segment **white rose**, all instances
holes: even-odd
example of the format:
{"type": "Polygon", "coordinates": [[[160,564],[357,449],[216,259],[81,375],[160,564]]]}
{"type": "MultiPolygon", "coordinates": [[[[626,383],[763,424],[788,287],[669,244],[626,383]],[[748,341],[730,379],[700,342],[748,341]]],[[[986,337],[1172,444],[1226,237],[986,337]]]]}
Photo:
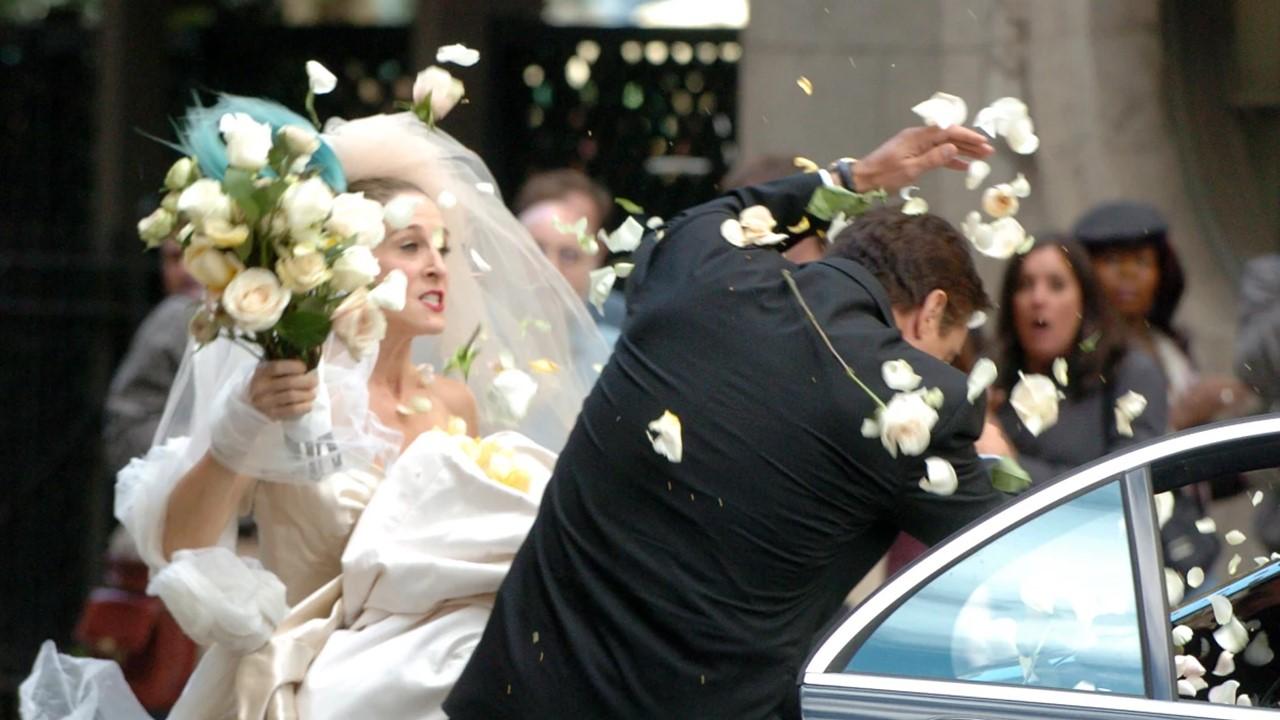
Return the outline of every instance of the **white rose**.
{"type": "Polygon", "coordinates": [[[177,208],[180,213],[185,215],[197,226],[211,220],[220,220],[229,221],[231,216],[231,199],[223,191],[219,182],[211,179],[199,179],[183,190],[177,201],[177,208]]]}
{"type": "Polygon", "coordinates": [[[882,376],[885,383],[890,389],[897,391],[911,391],[919,387],[922,377],[915,373],[909,363],[902,359],[885,361],[882,365],[882,376]]]}
{"type": "Polygon", "coordinates": [[[754,205],[743,210],[739,216],[739,222],[742,227],[745,242],[750,245],[759,245],[763,246],[775,244],[786,239],[787,235],[773,232],[776,222],[769,209],[763,205],[754,205]]]}
{"type": "Polygon", "coordinates": [[[234,168],[251,171],[257,171],[267,164],[268,156],[273,144],[271,127],[267,124],[258,122],[245,113],[226,113],[219,119],[219,128],[227,147],[228,164],[234,168]]]}
{"type": "Polygon", "coordinates": [[[413,103],[418,106],[429,94],[433,119],[438,121],[447,115],[465,94],[464,84],[442,68],[433,65],[418,73],[412,91],[413,103]]]}
{"type": "Polygon", "coordinates": [[[348,292],[363,288],[372,282],[381,272],[379,262],[368,248],[357,244],[348,249],[333,263],[331,285],[336,292],[348,292]]]}
{"type": "Polygon", "coordinates": [[[374,352],[385,335],[386,321],[383,313],[368,300],[368,291],[364,288],[358,288],[347,297],[334,311],[331,317],[332,330],[336,337],[344,343],[353,358],[359,361],[374,352]]]}
{"type": "Polygon", "coordinates": [[[292,184],[282,194],[280,203],[284,211],[291,234],[295,235],[295,240],[304,240],[316,233],[312,230],[325,220],[333,209],[334,197],[328,185],[318,177],[313,177],[306,180],[292,184]]]}
{"type": "Polygon", "coordinates": [[[165,188],[171,191],[181,191],[200,178],[199,167],[191,157],[183,157],[176,161],[167,172],[164,182],[165,188]]]}
{"type": "Polygon", "coordinates": [[[1001,218],[1016,215],[1019,209],[1019,200],[1011,184],[1007,183],[1002,183],[988,188],[983,194],[982,205],[984,211],[993,218],[1001,218]]]}
{"type": "Polygon", "coordinates": [[[967,400],[972,403],[993,383],[997,376],[998,372],[996,364],[988,358],[981,358],[974,365],[967,379],[967,400]]]}
{"type": "Polygon", "coordinates": [[[908,456],[918,456],[928,448],[931,431],[938,419],[937,410],[927,401],[923,390],[894,394],[886,407],[878,412],[875,420],[868,419],[863,426],[863,434],[870,437],[879,436],[884,447],[896,458],[899,452],[908,456]]]}
{"type": "Polygon", "coordinates": [[[331,277],[331,273],[327,266],[323,254],[318,252],[311,252],[299,256],[285,257],[277,261],[275,269],[283,285],[292,292],[299,293],[304,293],[318,286],[326,281],[331,277]]]}
{"type": "Polygon", "coordinates": [[[1061,394],[1050,378],[1039,374],[1024,375],[1020,373],[1020,379],[1011,392],[1009,401],[1022,423],[1033,436],[1037,436],[1054,425],[1058,419],[1058,404],[1061,394]]]}
{"type": "Polygon", "coordinates": [[[326,94],[335,89],[337,81],[336,76],[318,61],[310,60],[305,63],[305,67],[308,77],[310,91],[316,95],[326,94]]]}
{"type": "Polygon", "coordinates": [[[1131,422],[1143,413],[1147,405],[1146,397],[1135,391],[1129,391],[1117,399],[1114,410],[1117,430],[1118,434],[1125,437],[1133,437],[1131,422]]]}
{"type": "Polygon", "coordinates": [[[280,128],[277,134],[282,141],[288,154],[295,157],[308,157],[317,151],[321,142],[314,132],[306,128],[295,125],[287,125],[280,128]]]}
{"type": "Polygon", "coordinates": [[[194,244],[187,247],[183,254],[182,262],[184,267],[191,276],[212,291],[219,292],[228,285],[237,274],[244,270],[244,265],[234,254],[221,251],[209,245],[194,244]]]}
{"type": "Polygon", "coordinates": [[[941,457],[930,457],[925,459],[926,467],[926,476],[919,481],[919,487],[929,493],[944,496],[953,495],[958,486],[958,476],[951,463],[941,457]]]}
{"type": "Polygon", "coordinates": [[[241,329],[250,332],[258,332],[268,330],[277,323],[290,302],[291,294],[271,271],[261,268],[251,268],[239,273],[226,287],[221,298],[222,307],[241,329]]]}
{"type": "Polygon", "coordinates": [[[354,237],[356,244],[374,249],[385,237],[385,226],[383,220],[384,209],[380,203],[365,198],[363,193],[343,193],[333,199],[331,214],[325,225],[327,231],[343,239],[354,237]]]}
{"type": "Polygon", "coordinates": [[[496,406],[504,419],[510,422],[518,422],[526,416],[530,405],[538,389],[537,383],[526,373],[518,369],[508,368],[501,371],[492,381],[490,392],[496,406]]]}
{"type": "Polygon", "coordinates": [[[218,218],[206,221],[200,231],[203,241],[222,249],[229,249],[238,247],[248,240],[250,232],[249,226],[242,224],[232,224],[226,220],[218,218]]]}
{"type": "Polygon", "coordinates": [[[1034,242],[1034,237],[1027,235],[1024,229],[1014,217],[1003,217],[991,223],[969,223],[975,213],[971,213],[964,226],[966,234],[975,248],[984,255],[998,259],[1007,259],[1016,253],[1027,252],[1034,242]]]}
{"type": "Polygon", "coordinates": [[[173,231],[176,219],[173,213],[161,207],[157,209],[152,213],[138,222],[137,229],[140,237],[149,249],[159,246],[169,235],[173,231]]]}

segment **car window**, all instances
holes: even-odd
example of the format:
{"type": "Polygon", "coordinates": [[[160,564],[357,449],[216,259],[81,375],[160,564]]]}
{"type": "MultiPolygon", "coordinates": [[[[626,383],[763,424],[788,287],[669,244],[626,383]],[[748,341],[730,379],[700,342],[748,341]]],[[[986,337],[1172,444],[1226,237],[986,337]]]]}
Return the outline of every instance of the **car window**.
{"type": "Polygon", "coordinates": [[[853,655],[845,671],[1068,689],[1097,690],[1143,696],[1145,685],[1128,531],[1119,482],[1115,481],[1066,502],[997,537],[930,580],[885,618],[853,655]]]}

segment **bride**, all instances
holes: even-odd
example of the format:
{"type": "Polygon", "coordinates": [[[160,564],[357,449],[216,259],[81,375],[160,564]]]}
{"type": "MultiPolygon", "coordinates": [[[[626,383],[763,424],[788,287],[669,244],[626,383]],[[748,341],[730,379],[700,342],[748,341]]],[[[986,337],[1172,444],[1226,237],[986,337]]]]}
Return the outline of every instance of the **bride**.
{"type": "MultiPolygon", "coordinates": [[[[241,346],[222,338],[186,356],[153,449],[119,473],[115,511],[153,572],[148,592],[159,595],[187,633],[208,648],[170,718],[247,718],[444,717],[440,706],[481,636],[496,591],[533,519],[558,449],[563,443],[607,351],[584,307],[503,206],[484,163],[450,137],[406,112],[331,124],[321,138],[337,161],[325,178],[344,177],[348,191],[410,211],[373,251],[385,276],[397,269],[405,276],[405,307],[385,313],[385,335],[372,357],[359,362],[331,337],[319,369],[309,372],[297,361],[261,362],[241,346]],[[261,564],[231,553],[237,517],[249,513],[257,522],[261,564]],[[293,439],[303,427],[321,428],[323,443],[302,446],[293,439]]],[[[199,138],[225,112],[248,111],[262,121],[288,112],[262,102],[229,97],[188,117],[186,148],[202,153],[199,138]]],[[[377,323],[355,314],[347,335],[376,337],[377,323]]],[[[205,175],[219,177],[226,164],[200,156],[205,175]]]]}

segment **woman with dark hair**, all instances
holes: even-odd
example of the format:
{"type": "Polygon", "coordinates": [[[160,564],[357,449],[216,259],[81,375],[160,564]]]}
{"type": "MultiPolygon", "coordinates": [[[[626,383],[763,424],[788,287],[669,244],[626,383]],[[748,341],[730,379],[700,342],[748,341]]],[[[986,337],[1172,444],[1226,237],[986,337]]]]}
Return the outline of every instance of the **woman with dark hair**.
{"type": "Polygon", "coordinates": [[[1168,382],[1169,417],[1172,429],[1177,430],[1209,422],[1249,395],[1245,385],[1228,376],[1202,377],[1197,374],[1187,351],[1188,341],[1171,323],[1185,287],[1184,274],[1174,249],[1168,239],[1168,226],[1162,215],[1153,206],[1123,201],[1099,205],[1084,215],[1076,224],[1074,235],[1087,251],[1107,303],[1125,327],[1132,342],[1142,347],[1158,360],[1168,382]]]}
{"type": "Polygon", "coordinates": [[[1038,240],[1027,254],[1015,256],[1007,265],[999,303],[998,342],[1001,352],[998,387],[1006,398],[1023,374],[1053,375],[1053,362],[1060,357],[1067,362],[1067,380],[1059,406],[1057,423],[1037,435],[1026,429],[1008,402],[999,402],[995,415],[1018,453],[1018,460],[1036,482],[1043,482],[1122,447],[1163,434],[1167,425],[1166,383],[1154,358],[1139,346],[1129,344],[1121,327],[1110,318],[1086,252],[1077,243],[1057,236],[1038,240]],[[1132,435],[1121,434],[1115,419],[1116,400],[1132,390],[1147,398],[1146,410],[1132,422],[1132,435]]]}

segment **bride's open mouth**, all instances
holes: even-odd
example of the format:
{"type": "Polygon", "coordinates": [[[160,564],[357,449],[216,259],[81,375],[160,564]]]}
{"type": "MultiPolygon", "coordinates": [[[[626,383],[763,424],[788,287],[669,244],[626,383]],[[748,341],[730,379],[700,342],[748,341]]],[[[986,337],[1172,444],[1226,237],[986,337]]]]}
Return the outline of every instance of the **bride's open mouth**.
{"type": "Polygon", "coordinates": [[[444,311],[444,295],[443,291],[437,290],[431,290],[419,296],[419,300],[430,310],[438,313],[444,311]]]}

